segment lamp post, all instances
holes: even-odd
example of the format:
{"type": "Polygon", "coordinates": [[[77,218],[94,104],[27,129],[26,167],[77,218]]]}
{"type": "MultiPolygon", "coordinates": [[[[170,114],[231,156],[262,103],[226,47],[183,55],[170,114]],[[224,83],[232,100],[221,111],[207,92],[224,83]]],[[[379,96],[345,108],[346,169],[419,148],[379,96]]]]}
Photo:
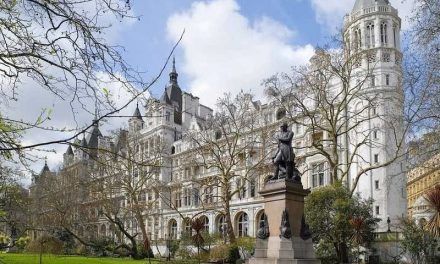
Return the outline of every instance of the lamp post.
{"type": "MultiPolygon", "coordinates": [[[[396,229],[394,241],[395,243],[395,254],[396,255],[392,256],[393,260],[394,263],[398,263],[399,258],[398,253],[398,248],[397,250],[398,244],[398,230],[396,229]]],[[[388,231],[386,232],[391,233],[391,228],[390,230],[391,222],[389,215],[387,218],[388,231]]]]}
{"type": "Polygon", "coordinates": [[[389,216],[388,215],[387,220],[388,229],[387,232],[390,233],[391,232],[390,227],[390,225],[391,221],[389,216]]]}
{"type": "Polygon", "coordinates": [[[168,261],[172,260],[171,259],[171,237],[169,234],[168,236],[166,235],[165,234],[166,246],[168,250],[167,262],[168,261]]]}

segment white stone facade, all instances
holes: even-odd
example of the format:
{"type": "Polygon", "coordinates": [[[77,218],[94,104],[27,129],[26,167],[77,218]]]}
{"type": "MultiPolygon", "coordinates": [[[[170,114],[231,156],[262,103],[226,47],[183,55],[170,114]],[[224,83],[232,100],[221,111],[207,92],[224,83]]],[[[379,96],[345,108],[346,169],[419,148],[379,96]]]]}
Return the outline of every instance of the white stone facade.
{"type": "MultiPolygon", "coordinates": [[[[153,152],[155,147],[162,145],[166,147],[162,160],[163,165],[158,172],[157,180],[174,190],[179,186],[179,190],[160,195],[170,201],[178,210],[169,207],[166,202],[160,200],[154,213],[147,216],[147,228],[153,240],[164,238],[167,234],[178,238],[185,229],[185,222],[182,217],[202,216],[210,233],[218,232],[222,224],[222,216],[215,210],[202,211],[198,199],[211,199],[217,189],[199,190],[187,179],[191,177],[204,177],[208,175],[215,175],[215,171],[183,165],[183,160],[192,158],[191,144],[182,140],[182,136],[187,131],[201,125],[213,112],[210,108],[199,103],[199,97],[181,91],[177,83],[177,74],[174,64],[170,76],[170,83],[166,88],[161,99],[150,99],[147,103],[145,109],[137,109],[134,116],[129,121],[129,136],[137,135],[140,154],[148,156],[153,152]]],[[[389,123],[396,122],[402,114],[401,104],[402,92],[399,84],[401,79],[400,22],[397,12],[387,1],[357,0],[352,13],[346,16],[344,24],[344,37],[354,52],[369,51],[372,57],[370,59],[375,65],[372,75],[372,87],[365,92],[379,96],[379,104],[368,114],[382,116],[370,120],[366,129],[378,131],[370,136],[374,146],[366,146],[360,151],[362,160],[355,160],[358,166],[352,166],[349,175],[348,186],[352,185],[353,177],[360,169],[363,163],[371,165],[388,159],[396,150],[392,135],[401,131],[398,123],[390,128],[389,123]],[[393,113],[392,117],[386,114],[393,113]]],[[[369,171],[360,177],[356,191],[362,198],[374,198],[373,213],[382,220],[377,231],[386,231],[388,216],[394,222],[399,217],[406,215],[406,188],[403,161],[399,160],[388,166],[369,171]]],[[[263,203],[258,191],[267,175],[261,175],[255,183],[248,182],[245,190],[233,199],[231,213],[234,224],[233,228],[237,235],[255,236],[259,220],[263,214],[263,203]]],[[[299,170],[303,172],[302,183],[304,187],[313,189],[331,182],[328,165],[322,155],[308,156],[299,170]]],[[[263,105],[255,102],[255,111],[259,111],[261,119],[265,119],[269,126],[278,127],[278,108],[273,102],[263,105]]],[[[301,148],[312,136],[302,127],[294,124],[291,128],[295,134],[293,141],[294,148],[301,148]]],[[[345,142],[341,152],[341,158],[346,151],[351,151],[352,146],[345,142]]],[[[307,154],[308,149],[295,150],[297,157],[307,154]]],[[[148,194],[146,199],[159,199],[156,195],[148,194]]],[[[359,66],[359,71],[365,70],[365,64],[359,66]]],[[[65,160],[73,161],[68,156],[65,160]]]]}

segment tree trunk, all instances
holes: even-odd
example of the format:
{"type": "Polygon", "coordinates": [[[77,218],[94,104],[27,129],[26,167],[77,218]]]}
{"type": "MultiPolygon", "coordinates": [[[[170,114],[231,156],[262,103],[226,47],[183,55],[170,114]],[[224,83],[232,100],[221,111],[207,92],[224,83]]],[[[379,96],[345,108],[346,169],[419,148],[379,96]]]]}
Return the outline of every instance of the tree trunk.
{"type": "Polygon", "coordinates": [[[141,230],[143,238],[143,250],[142,254],[146,254],[146,256],[148,256],[152,255],[152,251],[149,238],[147,233],[146,231],[145,222],[142,216],[141,209],[141,207],[138,202],[137,198],[136,196],[133,200],[135,204],[135,217],[141,230]]]}
{"type": "Polygon", "coordinates": [[[338,259],[340,263],[349,263],[348,249],[346,243],[344,242],[339,242],[338,245],[339,250],[338,251],[338,259]]]}
{"type": "Polygon", "coordinates": [[[233,225],[230,212],[230,203],[228,199],[226,199],[225,202],[225,220],[227,224],[228,229],[227,230],[228,237],[231,244],[235,243],[236,240],[233,228],[233,225]]]}

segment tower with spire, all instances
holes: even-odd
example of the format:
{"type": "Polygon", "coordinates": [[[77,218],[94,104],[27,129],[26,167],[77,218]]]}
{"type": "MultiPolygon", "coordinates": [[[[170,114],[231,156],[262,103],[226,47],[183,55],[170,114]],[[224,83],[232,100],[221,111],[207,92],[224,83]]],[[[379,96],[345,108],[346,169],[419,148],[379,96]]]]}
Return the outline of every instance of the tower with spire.
{"type": "MultiPolygon", "coordinates": [[[[356,61],[354,71],[365,77],[365,82],[362,88],[365,92],[365,96],[374,100],[369,102],[369,130],[375,131],[371,136],[372,143],[361,150],[363,160],[358,162],[367,162],[371,166],[378,163],[382,163],[394,157],[399,148],[393,135],[403,135],[402,105],[403,91],[401,83],[402,75],[401,65],[402,55],[400,48],[400,36],[401,20],[396,9],[392,7],[388,0],[356,0],[351,13],[346,16],[344,22],[344,32],[345,46],[348,56],[359,55],[360,60],[356,61]]],[[[406,214],[406,178],[403,169],[405,165],[403,160],[397,160],[393,164],[373,170],[362,175],[358,183],[356,191],[362,198],[373,199],[373,214],[381,220],[378,231],[386,231],[388,217],[394,223],[401,217],[406,214]]],[[[357,175],[357,166],[352,166],[350,175],[357,175]]],[[[363,102],[354,102],[354,112],[357,105],[363,102]]],[[[348,185],[356,179],[350,177],[348,185]]]]}
{"type": "Polygon", "coordinates": [[[175,62],[175,58],[173,57],[172,65],[172,69],[170,73],[169,74],[169,82],[167,86],[166,86],[163,94],[161,98],[161,101],[167,104],[172,106],[176,112],[181,112],[182,110],[182,91],[179,86],[178,81],[178,74],[176,70],[175,62]]]}

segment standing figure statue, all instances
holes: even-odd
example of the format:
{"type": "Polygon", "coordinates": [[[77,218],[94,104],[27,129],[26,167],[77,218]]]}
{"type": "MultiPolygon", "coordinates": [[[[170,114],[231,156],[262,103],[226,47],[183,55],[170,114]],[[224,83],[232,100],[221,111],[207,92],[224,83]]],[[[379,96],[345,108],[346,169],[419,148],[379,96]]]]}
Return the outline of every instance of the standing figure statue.
{"type": "Polygon", "coordinates": [[[271,180],[282,179],[287,179],[301,182],[300,181],[299,171],[296,169],[294,161],[295,157],[292,147],[292,140],[294,133],[290,130],[288,130],[288,125],[284,122],[280,127],[280,131],[277,136],[278,144],[278,149],[275,155],[272,159],[273,163],[275,167],[274,174],[271,180]]]}

